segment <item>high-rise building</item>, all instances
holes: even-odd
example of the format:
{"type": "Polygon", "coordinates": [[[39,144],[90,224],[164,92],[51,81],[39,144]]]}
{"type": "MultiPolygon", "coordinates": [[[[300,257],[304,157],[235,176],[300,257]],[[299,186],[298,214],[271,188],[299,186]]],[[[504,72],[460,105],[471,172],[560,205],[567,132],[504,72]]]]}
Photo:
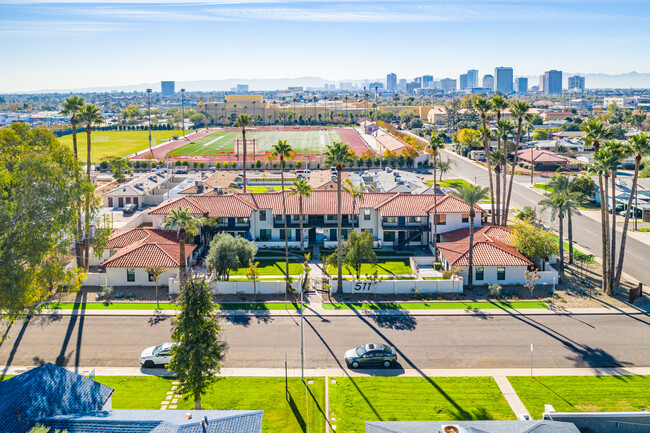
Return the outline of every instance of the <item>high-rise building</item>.
{"type": "Polygon", "coordinates": [[[479,87],[478,78],[478,70],[474,69],[471,69],[467,71],[467,88],[471,88],[470,89],[479,87]]]}
{"type": "Polygon", "coordinates": [[[483,76],[482,81],[482,87],[488,89],[492,91],[494,90],[494,76],[489,74],[483,76]]]}
{"type": "Polygon", "coordinates": [[[568,78],[568,90],[577,90],[584,91],[585,89],[585,77],[576,75],[568,78]]]}
{"type": "Polygon", "coordinates": [[[452,92],[456,91],[457,87],[457,83],[455,79],[446,78],[441,80],[440,79],[441,87],[443,92],[452,92]]]}
{"type": "Polygon", "coordinates": [[[495,87],[495,91],[499,91],[505,94],[509,94],[513,92],[513,67],[496,67],[494,75],[495,87]]]}
{"type": "Polygon", "coordinates": [[[421,88],[421,82],[418,82],[416,78],[414,81],[406,83],[406,91],[409,93],[414,93],[415,89],[421,88]]]}
{"type": "Polygon", "coordinates": [[[422,77],[422,87],[424,88],[428,88],[432,87],[433,80],[433,76],[431,75],[425,75],[423,76],[422,77]]]}
{"type": "Polygon", "coordinates": [[[173,96],[175,93],[175,81],[161,81],[161,90],[162,96],[173,96]]]}
{"type": "Polygon", "coordinates": [[[405,91],[407,88],[407,80],[405,79],[400,79],[398,83],[398,89],[401,91],[405,91]]]}
{"type": "Polygon", "coordinates": [[[528,78],[523,77],[519,77],[515,79],[515,90],[516,92],[521,94],[529,92],[528,91],[528,78]]]}
{"type": "Polygon", "coordinates": [[[370,82],[368,86],[369,89],[374,92],[376,88],[378,90],[383,90],[384,88],[384,87],[383,83],[379,82],[370,82]]]}
{"type": "Polygon", "coordinates": [[[388,75],[387,73],[386,79],[387,87],[386,85],[387,90],[393,92],[397,90],[397,75],[393,73],[389,73],[388,75]]]}
{"type": "Polygon", "coordinates": [[[464,90],[468,88],[468,75],[466,74],[461,74],[459,78],[459,90],[464,90]]]}
{"type": "Polygon", "coordinates": [[[422,86],[422,77],[415,77],[413,81],[414,82],[417,84],[418,88],[421,88],[422,86]]]}
{"type": "Polygon", "coordinates": [[[557,94],[562,93],[562,71],[552,70],[545,72],[543,78],[543,89],[544,93],[549,94],[557,94]]]}
{"type": "Polygon", "coordinates": [[[249,91],[249,85],[245,84],[237,84],[235,88],[233,90],[238,93],[248,93],[249,91]]]}

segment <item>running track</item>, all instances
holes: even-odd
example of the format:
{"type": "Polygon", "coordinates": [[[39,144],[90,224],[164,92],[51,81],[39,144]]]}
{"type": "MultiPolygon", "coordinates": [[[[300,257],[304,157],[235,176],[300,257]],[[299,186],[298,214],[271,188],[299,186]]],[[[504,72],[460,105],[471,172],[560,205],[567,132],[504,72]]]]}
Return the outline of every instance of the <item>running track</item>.
{"type": "MultiPolygon", "coordinates": [[[[349,148],[359,156],[368,151],[372,151],[358,133],[357,131],[351,128],[333,128],[317,126],[257,126],[259,127],[249,128],[259,131],[298,131],[313,130],[336,129],[344,143],[348,144],[349,148]]],[[[206,136],[219,131],[237,131],[241,129],[237,128],[209,128],[163,144],[154,149],[154,159],[161,160],[165,160],[167,153],[173,150],[198,140],[206,136]]],[[[237,161],[240,159],[237,155],[231,154],[218,154],[214,155],[170,156],[172,160],[207,161],[237,161]]],[[[142,160],[149,150],[131,156],[130,159],[137,160],[142,160]]],[[[248,155],[247,159],[254,160],[265,160],[265,155],[248,155]]],[[[320,155],[314,154],[299,155],[306,160],[314,160],[320,155]]]]}

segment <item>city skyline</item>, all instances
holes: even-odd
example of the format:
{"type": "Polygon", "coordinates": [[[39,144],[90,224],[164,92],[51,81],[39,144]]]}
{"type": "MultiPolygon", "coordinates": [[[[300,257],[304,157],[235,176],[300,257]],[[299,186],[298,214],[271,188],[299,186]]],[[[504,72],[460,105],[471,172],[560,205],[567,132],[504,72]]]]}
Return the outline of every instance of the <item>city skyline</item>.
{"type": "Polygon", "coordinates": [[[264,0],[251,1],[235,0],[203,1],[143,0],[133,3],[122,0],[105,3],[94,0],[0,0],[0,54],[6,59],[21,59],[0,65],[0,92],[79,88],[166,80],[187,81],[241,77],[249,79],[318,76],[334,81],[380,78],[389,72],[410,78],[426,74],[456,79],[471,67],[484,75],[499,65],[512,65],[515,76],[535,76],[552,69],[581,73],[596,72],[615,74],[633,71],[650,72],[650,60],[638,55],[638,47],[650,43],[650,36],[638,32],[634,22],[643,23],[650,17],[650,6],[640,1],[630,1],[613,5],[601,1],[545,2],[533,0],[494,1],[476,0],[461,4],[445,0],[425,3],[388,1],[347,3],[331,0],[298,1],[264,0]],[[580,50],[561,49],[553,56],[540,56],[538,50],[523,47],[565,46],[567,38],[580,50]],[[424,41],[430,40],[432,32],[446,35],[447,44],[435,44],[435,56],[427,55],[434,51],[424,41]],[[401,56],[417,58],[418,62],[395,62],[389,52],[399,52],[401,56]],[[363,56],[356,42],[366,40],[363,56]],[[517,48],[502,42],[511,39],[517,48]],[[47,73],[43,73],[43,64],[48,64],[47,73]],[[187,61],[177,61],[182,53],[187,61]]]}

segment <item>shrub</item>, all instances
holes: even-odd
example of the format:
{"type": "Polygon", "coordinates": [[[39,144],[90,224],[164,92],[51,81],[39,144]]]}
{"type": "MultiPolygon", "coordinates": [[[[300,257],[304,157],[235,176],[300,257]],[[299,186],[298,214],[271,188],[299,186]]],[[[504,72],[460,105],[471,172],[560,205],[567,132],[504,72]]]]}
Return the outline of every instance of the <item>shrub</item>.
{"type": "Polygon", "coordinates": [[[199,163],[200,169],[204,169],[205,165],[205,163],[206,162],[202,161],[199,163]]]}
{"type": "Polygon", "coordinates": [[[109,166],[107,161],[103,160],[105,161],[101,161],[100,165],[100,169],[105,170],[107,170],[109,166]]]}
{"type": "Polygon", "coordinates": [[[221,162],[216,162],[215,167],[217,168],[215,169],[220,169],[221,167],[221,162]]]}
{"type": "Polygon", "coordinates": [[[189,162],[185,160],[186,161],[182,161],[182,165],[186,167],[190,166],[189,165],[189,162]]]}
{"type": "Polygon", "coordinates": [[[174,165],[178,167],[182,165],[180,164],[182,164],[180,160],[176,160],[174,164],[174,165]]]}
{"type": "Polygon", "coordinates": [[[501,296],[502,288],[501,284],[495,283],[488,286],[490,294],[492,297],[497,298],[501,296]]]}
{"type": "Polygon", "coordinates": [[[194,161],[193,163],[193,167],[195,171],[196,170],[198,166],[198,161],[194,161]]]}
{"type": "Polygon", "coordinates": [[[237,163],[234,161],[232,163],[231,161],[231,166],[232,168],[236,168],[237,163]]]}
{"type": "Polygon", "coordinates": [[[255,164],[255,165],[258,169],[261,168],[262,164],[261,160],[257,160],[255,164]]]}
{"type": "Polygon", "coordinates": [[[102,298],[106,299],[110,297],[113,293],[114,289],[113,286],[106,286],[102,288],[102,292],[101,294],[102,298]]]}
{"type": "Polygon", "coordinates": [[[296,162],[296,166],[299,170],[302,166],[302,160],[300,160],[296,162]]]}

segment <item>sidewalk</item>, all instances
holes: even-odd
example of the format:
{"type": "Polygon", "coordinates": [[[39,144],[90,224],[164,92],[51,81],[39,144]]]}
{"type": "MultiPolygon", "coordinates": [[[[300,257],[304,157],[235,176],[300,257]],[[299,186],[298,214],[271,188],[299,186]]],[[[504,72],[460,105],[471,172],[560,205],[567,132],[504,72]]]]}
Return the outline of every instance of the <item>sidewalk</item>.
{"type": "MultiPolygon", "coordinates": [[[[305,376],[312,377],[341,377],[345,376],[356,377],[371,377],[375,376],[394,377],[497,377],[530,376],[531,372],[530,368],[440,369],[367,369],[353,370],[345,368],[305,368],[305,376]]],[[[619,368],[533,368],[533,376],[563,376],[650,375],[650,367],[623,367],[619,368]]],[[[164,368],[147,369],[136,367],[65,367],[69,370],[83,375],[87,375],[94,370],[97,376],[155,376],[168,377],[172,375],[164,368]]],[[[221,368],[220,376],[227,377],[285,377],[285,371],[283,367],[275,368],[221,368]]],[[[0,366],[0,370],[6,375],[14,375],[22,373],[36,366],[0,366]]],[[[300,368],[287,368],[287,377],[301,377],[301,372],[300,368]]]]}
{"type": "MultiPolygon", "coordinates": [[[[305,309],[304,316],[309,317],[318,317],[381,316],[469,316],[485,317],[498,316],[508,316],[559,315],[614,315],[618,314],[635,315],[649,315],[650,311],[639,308],[555,308],[551,306],[547,309],[536,308],[524,309],[503,309],[499,308],[489,309],[437,309],[371,310],[351,309],[343,308],[339,310],[325,310],[321,304],[311,304],[305,309]]],[[[157,312],[153,310],[101,310],[43,309],[41,314],[53,316],[150,316],[173,317],[178,314],[178,310],[161,310],[157,312]]],[[[250,316],[257,317],[261,316],[282,317],[297,317],[301,315],[299,310],[220,310],[221,316],[250,316]]]]}

